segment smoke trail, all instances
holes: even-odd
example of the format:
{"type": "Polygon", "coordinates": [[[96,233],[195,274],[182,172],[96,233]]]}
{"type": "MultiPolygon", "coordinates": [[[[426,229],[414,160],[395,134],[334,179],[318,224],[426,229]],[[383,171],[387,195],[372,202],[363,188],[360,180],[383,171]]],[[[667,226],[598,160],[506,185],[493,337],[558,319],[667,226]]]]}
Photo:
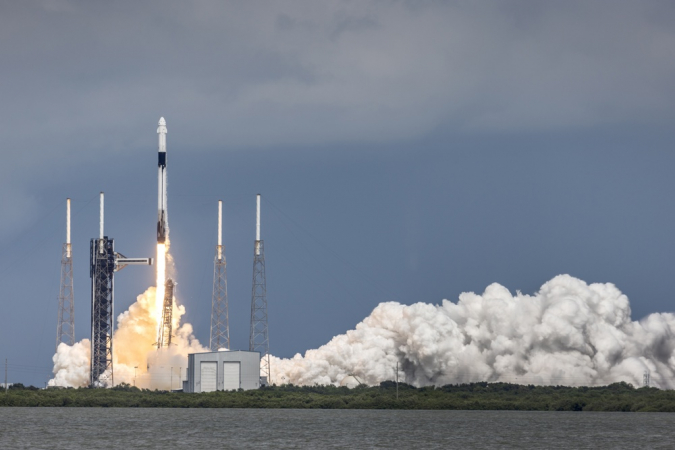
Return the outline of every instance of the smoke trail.
{"type": "Polygon", "coordinates": [[[419,386],[483,381],[549,385],[598,385],[624,381],[640,387],[644,371],[651,371],[651,385],[663,388],[675,388],[675,316],[670,313],[655,313],[639,321],[632,321],[628,298],[612,284],[589,284],[568,275],[560,275],[544,284],[536,295],[512,294],[500,284],[489,285],[483,294],[461,293],[457,304],[444,299],[441,305],[418,303],[408,306],[393,302],[382,303],[354,329],[335,337],[324,346],[289,359],[271,358],[272,381],[278,384],[289,383],[301,385],[326,384],[353,384],[355,376],[364,383],[373,385],[385,380],[394,380],[399,362],[399,380],[419,386]]]}

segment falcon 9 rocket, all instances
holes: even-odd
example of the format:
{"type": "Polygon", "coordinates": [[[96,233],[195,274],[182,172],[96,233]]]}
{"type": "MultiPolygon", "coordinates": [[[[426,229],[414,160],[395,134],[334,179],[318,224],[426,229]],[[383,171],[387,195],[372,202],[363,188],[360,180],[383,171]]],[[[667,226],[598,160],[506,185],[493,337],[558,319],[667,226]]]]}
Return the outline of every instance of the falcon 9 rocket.
{"type": "Polygon", "coordinates": [[[166,137],[167,131],[165,118],[161,117],[158,124],[157,132],[159,136],[158,149],[158,211],[157,234],[157,244],[164,244],[166,239],[167,223],[167,200],[166,181],[167,183],[166,166],[167,161],[166,154],[166,137]]]}

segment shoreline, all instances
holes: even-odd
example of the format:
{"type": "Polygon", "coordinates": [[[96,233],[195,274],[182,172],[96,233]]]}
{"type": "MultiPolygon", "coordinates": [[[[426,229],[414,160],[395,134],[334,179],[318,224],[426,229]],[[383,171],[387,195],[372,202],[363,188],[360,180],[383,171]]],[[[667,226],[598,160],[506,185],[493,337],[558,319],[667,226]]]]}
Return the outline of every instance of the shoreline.
{"type": "Polygon", "coordinates": [[[396,383],[388,381],[372,387],[362,386],[355,388],[328,386],[274,386],[248,391],[218,391],[206,393],[189,393],[147,390],[127,385],[120,385],[110,389],[71,388],[43,389],[18,385],[0,393],[0,407],[107,407],[130,408],[234,408],[257,409],[384,409],[407,410],[502,410],[525,411],[570,411],[675,412],[675,391],[646,387],[636,388],[624,382],[601,387],[577,387],[520,385],[505,383],[476,383],[417,388],[400,383],[396,400],[396,383]]]}

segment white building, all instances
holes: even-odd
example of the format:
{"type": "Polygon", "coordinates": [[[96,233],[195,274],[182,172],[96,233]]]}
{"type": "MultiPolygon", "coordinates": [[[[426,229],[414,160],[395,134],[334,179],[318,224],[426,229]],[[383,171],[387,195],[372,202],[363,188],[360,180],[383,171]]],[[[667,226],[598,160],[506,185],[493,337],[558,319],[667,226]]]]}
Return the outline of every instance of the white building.
{"type": "Polygon", "coordinates": [[[256,389],[260,387],[260,356],[259,352],[239,351],[220,351],[188,354],[187,380],[183,382],[183,391],[191,393],[209,392],[219,390],[237,390],[241,388],[245,390],[256,389]]]}

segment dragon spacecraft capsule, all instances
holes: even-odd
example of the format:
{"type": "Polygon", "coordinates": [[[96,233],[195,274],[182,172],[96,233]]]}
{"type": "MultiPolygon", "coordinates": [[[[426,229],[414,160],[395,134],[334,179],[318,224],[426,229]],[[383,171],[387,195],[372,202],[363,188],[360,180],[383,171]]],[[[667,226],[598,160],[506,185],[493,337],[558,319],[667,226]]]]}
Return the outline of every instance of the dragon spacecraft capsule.
{"type": "Polygon", "coordinates": [[[167,226],[167,198],[166,183],[167,179],[166,170],[166,137],[167,131],[165,118],[161,117],[158,123],[157,134],[158,132],[158,211],[157,234],[157,241],[159,245],[165,243],[167,226]]]}

